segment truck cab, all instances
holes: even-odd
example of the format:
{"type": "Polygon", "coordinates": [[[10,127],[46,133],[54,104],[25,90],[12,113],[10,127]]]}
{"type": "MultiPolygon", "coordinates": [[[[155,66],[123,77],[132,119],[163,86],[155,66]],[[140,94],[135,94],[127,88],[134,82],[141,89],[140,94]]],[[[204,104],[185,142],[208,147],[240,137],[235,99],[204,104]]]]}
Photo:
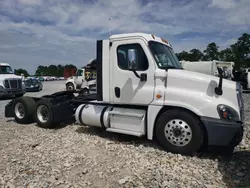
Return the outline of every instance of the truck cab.
{"type": "MultiPolygon", "coordinates": [[[[97,101],[108,104],[115,107],[110,114],[111,123],[107,126],[109,131],[138,135],[146,135],[150,140],[155,137],[166,147],[175,152],[191,150],[199,146],[207,138],[209,145],[235,145],[235,137],[239,138],[243,130],[244,114],[241,86],[232,81],[215,76],[184,70],[175,54],[171,45],[167,40],[153,35],[141,33],[132,33],[130,34],[120,34],[111,36],[108,40],[101,40],[97,42],[97,101]],[[128,123],[119,123],[119,118],[128,123]],[[138,120],[134,120],[134,127],[131,122],[133,118],[138,120]],[[192,141],[190,135],[194,136],[192,141]]],[[[80,112],[80,106],[75,116],[85,118],[84,110],[80,112]]],[[[86,112],[91,109],[89,104],[86,112]]],[[[78,124],[82,122],[77,119],[78,124]]]]}
{"type": "Polygon", "coordinates": [[[23,76],[19,76],[15,75],[11,67],[8,63],[0,63],[0,98],[13,96],[18,97],[23,96],[26,92],[25,87],[23,81],[23,76]]]}
{"type": "Polygon", "coordinates": [[[68,91],[73,90],[80,89],[83,82],[83,80],[85,80],[84,72],[85,72],[84,68],[79,68],[81,69],[77,69],[76,74],[77,75],[69,77],[66,81],[66,90],[68,91]]]}

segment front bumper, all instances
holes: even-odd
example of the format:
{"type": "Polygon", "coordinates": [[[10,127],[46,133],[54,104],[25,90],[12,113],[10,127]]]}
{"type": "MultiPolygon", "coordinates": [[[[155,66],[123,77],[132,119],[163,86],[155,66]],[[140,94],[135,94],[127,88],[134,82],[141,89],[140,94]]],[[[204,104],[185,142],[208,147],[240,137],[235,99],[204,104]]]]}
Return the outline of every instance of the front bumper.
{"type": "Polygon", "coordinates": [[[26,87],[26,91],[28,92],[37,91],[39,90],[39,87],[26,87]]]}
{"type": "Polygon", "coordinates": [[[210,118],[206,117],[202,117],[201,120],[203,123],[205,127],[207,134],[208,140],[208,146],[230,146],[234,147],[238,145],[242,140],[243,136],[243,125],[242,123],[226,121],[225,120],[210,118]]]}
{"type": "Polygon", "coordinates": [[[0,89],[0,98],[9,97],[16,95],[19,95],[27,93],[26,92],[26,90],[22,89],[20,90],[19,88],[18,90],[12,89],[9,90],[5,89],[0,89]]]}

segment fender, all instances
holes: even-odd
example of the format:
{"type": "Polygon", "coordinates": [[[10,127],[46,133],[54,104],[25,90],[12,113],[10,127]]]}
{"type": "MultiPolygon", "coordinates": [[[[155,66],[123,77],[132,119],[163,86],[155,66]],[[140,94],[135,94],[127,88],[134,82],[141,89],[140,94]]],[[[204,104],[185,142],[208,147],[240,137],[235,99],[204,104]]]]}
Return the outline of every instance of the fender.
{"type": "Polygon", "coordinates": [[[171,106],[173,105],[164,106],[158,105],[154,105],[150,104],[148,107],[147,114],[147,139],[151,140],[153,139],[154,131],[155,124],[157,120],[159,114],[164,107],[177,108],[185,109],[186,110],[191,112],[200,117],[200,114],[197,113],[196,109],[191,108],[187,108],[183,106],[179,105],[180,106],[175,105],[171,106]],[[151,115],[148,115],[149,114],[151,115]]]}
{"type": "Polygon", "coordinates": [[[76,87],[76,83],[75,85],[74,81],[70,80],[67,80],[66,82],[66,86],[68,83],[72,83],[74,86],[75,89],[76,87]]]}
{"type": "Polygon", "coordinates": [[[153,139],[154,129],[155,122],[158,115],[160,111],[163,107],[163,106],[154,105],[150,105],[148,106],[147,115],[147,137],[150,141],[151,140],[153,139]]]}

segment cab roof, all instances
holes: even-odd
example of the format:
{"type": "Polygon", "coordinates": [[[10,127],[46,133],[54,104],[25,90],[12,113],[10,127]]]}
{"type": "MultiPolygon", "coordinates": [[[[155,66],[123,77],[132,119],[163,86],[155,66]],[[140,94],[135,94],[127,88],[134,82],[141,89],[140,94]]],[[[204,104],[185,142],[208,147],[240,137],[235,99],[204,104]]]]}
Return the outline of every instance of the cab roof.
{"type": "Polygon", "coordinates": [[[130,33],[118,34],[112,35],[108,38],[112,41],[113,40],[120,39],[124,38],[122,39],[131,38],[141,37],[143,38],[147,41],[154,41],[159,42],[166,45],[170,47],[172,47],[170,43],[166,40],[164,38],[158,37],[152,34],[138,32],[136,33],[130,33]]]}
{"type": "Polygon", "coordinates": [[[7,63],[6,63],[0,62],[0,66],[11,66],[7,63]]]}

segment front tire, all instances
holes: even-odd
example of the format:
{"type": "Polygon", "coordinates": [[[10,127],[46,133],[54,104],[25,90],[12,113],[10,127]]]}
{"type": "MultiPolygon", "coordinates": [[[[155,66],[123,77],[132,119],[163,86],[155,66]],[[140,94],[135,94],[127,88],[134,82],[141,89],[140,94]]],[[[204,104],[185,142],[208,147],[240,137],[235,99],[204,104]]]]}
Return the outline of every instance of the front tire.
{"type": "Polygon", "coordinates": [[[202,144],[204,136],[204,133],[200,123],[199,119],[191,113],[184,110],[178,109],[172,109],[174,110],[169,110],[165,112],[161,115],[157,121],[155,130],[156,136],[160,144],[164,147],[169,151],[173,153],[186,154],[188,155],[198,151],[202,144]]]}
{"type": "Polygon", "coordinates": [[[72,84],[74,83],[67,83],[66,86],[66,90],[69,91],[74,91],[75,89],[74,85],[72,84]]]}

